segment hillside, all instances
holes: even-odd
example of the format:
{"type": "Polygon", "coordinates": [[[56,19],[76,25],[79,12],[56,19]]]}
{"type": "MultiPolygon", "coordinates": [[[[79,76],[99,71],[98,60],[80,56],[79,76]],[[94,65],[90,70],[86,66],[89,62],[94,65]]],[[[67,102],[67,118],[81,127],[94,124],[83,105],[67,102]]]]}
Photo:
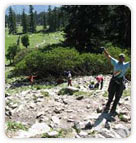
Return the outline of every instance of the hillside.
{"type": "Polygon", "coordinates": [[[28,137],[26,138],[33,137],[67,137],[78,138],[82,137],[87,138],[85,137],[108,138],[122,138],[130,136],[131,126],[131,122],[130,113],[131,109],[130,104],[130,83],[127,84],[127,88],[123,95],[123,96],[118,107],[118,114],[115,118],[111,118],[109,114],[105,113],[101,113],[107,100],[107,89],[110,78],[110,76],[108,75],[104,77],[104,88],[101,90],[90,90],[88,87],[90,80],[96,80],[91,76],[77,77],[72,80],[73,87],[67,87],[67,83],[63,83],[59,85],[55,86],[48,82],[42,82],[38,84],[43,86],[34,85],[31,87],[30,85],[26,85],[25,82],[20,87],[25,90],[18,90],[20,85],[10,83],[10,84],[6,83],[6,99],[5,97],[6,105],[6,135],[9,137],[19,138],[28,137]]]}

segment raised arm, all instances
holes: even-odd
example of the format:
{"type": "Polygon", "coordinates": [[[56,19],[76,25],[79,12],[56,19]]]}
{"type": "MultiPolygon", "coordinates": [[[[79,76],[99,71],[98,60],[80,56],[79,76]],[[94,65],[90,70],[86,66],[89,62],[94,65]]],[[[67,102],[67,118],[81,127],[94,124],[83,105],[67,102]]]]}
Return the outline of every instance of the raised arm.
{"type": "Polygon", "coordinates": [[[106,57],[107,57],[110,61],[111,57],[107,50],[104,48],[104,53],[106,57]]]}

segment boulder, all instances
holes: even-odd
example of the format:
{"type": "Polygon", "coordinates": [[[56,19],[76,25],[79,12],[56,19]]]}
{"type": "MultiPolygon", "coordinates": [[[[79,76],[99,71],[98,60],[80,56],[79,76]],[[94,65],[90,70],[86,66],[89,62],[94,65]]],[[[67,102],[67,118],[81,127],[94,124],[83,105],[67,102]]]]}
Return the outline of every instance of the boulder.
{"type": "Polygon", "coordinates": [[[116,125],[114,128],[113,128],[115,132],[121,136],[121,138],[125,138],[129,136],[130,134],[130,132],[128,128],[121,124],[116,125]]]}
{"type": "Polygon", "coordinates": [[[54,131],[49,132],[47,133],[48,137],[54,138],[58,137],[59,133],[60,132],[54,131]]]}
{"type": "Polygon", "coordinates": [[[60,124],[60,121],[58,117],[56,116],[52,116],[52,120],[54,123],[55,124],[60,124]]]}
{"type": "Polygon", "coordinates": [[[84,96],[80,96],[75,99],[77,100],[81,100],[85,97],[84,96]]]}
{"type": "Polygon", "coordinates": [[[21,131],[19,132],[17,137],[15,138],[28,138],[35,137],[44,133],[48,133],[50,131],[50,127],[45,123],[34,123],[36,124],[32,125],[31,129],[30,127],[28,131],[21,131]]]}
{"type": "Polygon", "coordinates": [[[103,107],[98,107],[97,109],[97,113],[101,113],[103,111],[103,107]]]}
{"type": "Polygon", "coordinates": [[[86,131],[88,129],[92,129],[93,125],[90,123],[92,122],[88,122],[85,126],[86,131]]]}
{"type": "Polygon", "coordinates": [[[83,137],[87,137],[88,133],[84,131],[81,131],[79,134],[79,136],[83,137]]]}
{"type": "Polygon", "coordinates": [[[128,122],[130,119],[131,118],[127,115],[120,115],[119,117],[121,121],[126,122],[128,122]]]}

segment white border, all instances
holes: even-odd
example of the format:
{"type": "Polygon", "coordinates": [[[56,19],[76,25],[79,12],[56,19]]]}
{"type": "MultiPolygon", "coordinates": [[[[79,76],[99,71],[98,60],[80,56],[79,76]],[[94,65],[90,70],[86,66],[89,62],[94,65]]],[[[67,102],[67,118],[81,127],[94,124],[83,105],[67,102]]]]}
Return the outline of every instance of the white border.
{"type": "Polygon", "coordinates": [[[119,143],[131,143],[135,142],[136,138],[136,121],[135,123],[136,115],[136,96],[135,94],[136,82],[136,37],[136,9],[136,1],[134,0],[74,0],[76,1],[68,0],[37,0],[37,3],[36,0],[0,0],[0,142],[5,143],[106,143],[112,143],[110,142],[119,143]],[[105,4],[112,5],[125,5],[129,6],[131,10],[132,26],[132,36],[131,41],[132,39],[132,45],[131,49],[132,53],[131,62],[132,62],[131,66],[132,72],[132,88],[131,92],[132,98],[131,102],[132,112],[132,129],[130,137],[122,139],[90,139],[41,139],[11,139],[6,137],[4,131],[4,125],[5,127],[4,118],[4,101],[4,80],[5,72],[4,74],[5,67],[4,63],[5,57],[5,31],[4,27],[5,15],[5,9],[10,5],[22,5],[26,5],[32,4],[37,5],[53,5],[57,4],[62,5],[66,4],[69,5],[74,4],[74,5],[78,4],[85,5],[107,5],[105,4]]]}

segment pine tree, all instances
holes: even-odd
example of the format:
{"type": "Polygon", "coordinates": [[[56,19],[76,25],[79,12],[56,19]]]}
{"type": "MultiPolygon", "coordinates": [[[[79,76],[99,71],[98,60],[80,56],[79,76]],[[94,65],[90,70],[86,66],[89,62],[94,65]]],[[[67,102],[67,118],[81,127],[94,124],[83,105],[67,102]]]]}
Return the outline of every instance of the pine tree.
{"type": "Polygon", "coordinates": [[[16,15],[11,6],[9,9],[9,15],[8,22],[9,30],[9,34],[16,34],[17,33],[16,22],[16,15]]]}
{"type": "Polygon", "coordinates": [[[21,37],[21,41],[24,47],[25,46],[26,48],[30,45],[29,40],[29,36],[27,34],[21,37]]]}
{"type": "Polygon", "coordinates": [[[52,13],[51,6],[49,4],[48,11],[48,19],[49,31],[53,31],[53,25],[52,27],[53,22],[52,13]]]}
{"type": "Polygon", "coordinates": [[[53,11],[53,31],[56,31],[57,29],[57,8],[55,7],[53,11]]]}
{"type": "Polygon", "coordinates": [[[32,5],[30,5],[29,8],[30,8],[29,13],[30,11],[30,19],[29,28],[29,32],[33,32],[32,33],[36,32],[36,24],[34,15],[33,11],[34,9],[32,5]]]}
{"type": "Polygon", "coordinates": [[[38,18],[37,11],[34,12],[34,17],[35,25],[39,24],[38,23],[38,18]]]}
{"type": "Polygon", "coordinates": [[[28,28],[27,17],[25,13],[25,10],[23,9],[22,17],[22,21],[23,33],[27,33],[28,32],[28,28]]]}
{"type": "Polygon", "coordinates": [[[43,16],[43,29],[45,30],[47,25],[46,16],[45,12],[43,16]]]}
{"type": "Polygon", "coordinates": [[[99,47],[104,44],[108,42],[110,42],[115,45],[119,46],[122,48],[129,48],[131,45],[131,13],[128,7],[122,6],[109,6],[107,5],[103,6],[99,5],[87,6],[79,5],[77,6],[63,6],[63,8],[68,14],[68,23],[64,31],[65,33],[65,39],[66,37],[65,43],[69,45],[70,46],[75,46],[78,51],[83,52],[99,52],[99,47]]]}

